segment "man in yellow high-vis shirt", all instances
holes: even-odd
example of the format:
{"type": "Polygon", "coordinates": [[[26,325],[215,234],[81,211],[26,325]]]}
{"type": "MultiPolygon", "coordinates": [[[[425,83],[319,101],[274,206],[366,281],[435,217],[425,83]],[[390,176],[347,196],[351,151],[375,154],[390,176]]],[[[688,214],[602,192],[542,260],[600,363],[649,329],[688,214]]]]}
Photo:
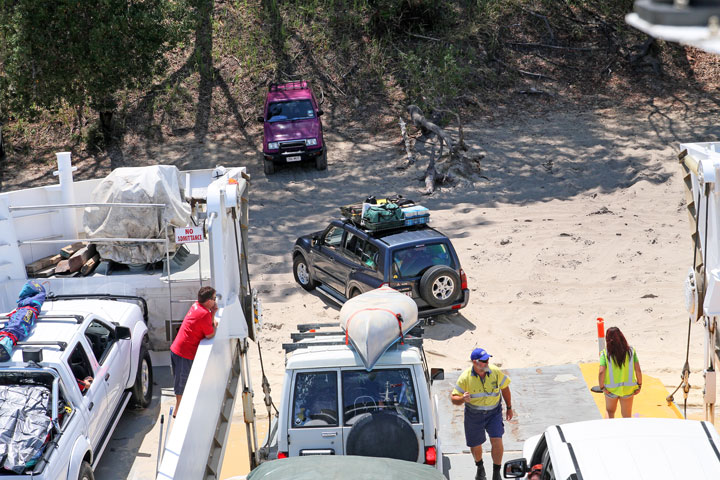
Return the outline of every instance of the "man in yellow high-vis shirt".
{"type": "Polygon", "coordinates": [[[466,442],[470,449],[477,467],[476,480],[487,480],[482,458],[482,445],[486,438],[486,430],[490,439],[493,464],[493,480],[501,480],[501,468],[504,449],[502,441],[504,429],[500,396],[504,399],[506,406],[506,417],[508,421],[514,417],[511,405],[510,379],[496,366],[489,363],[490,356],[483,348],[475,348],[471,354],[472,366],[461,373],[451,395],[451,402],[456,405],[465,405],[464,423],[466,442]]]}

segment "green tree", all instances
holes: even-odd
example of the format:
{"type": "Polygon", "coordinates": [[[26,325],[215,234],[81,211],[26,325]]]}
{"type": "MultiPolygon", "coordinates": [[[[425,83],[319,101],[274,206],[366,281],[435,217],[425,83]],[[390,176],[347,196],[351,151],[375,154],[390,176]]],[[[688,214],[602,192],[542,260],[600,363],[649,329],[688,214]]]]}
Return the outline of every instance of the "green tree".
{"type": "Polygon", "coordinates": [[[143,87],[152,81],[154,75],[165,68],[165,53],[176,46],[187,32],[187,22],[182,20],[187,11],[182,0],[0,0],[0,101],[17,116],[31,116],[39,109],[55,109],[64,102],[74,108],[81,126],[84,107],[90,107],[98,113],[103,132],[108,140],[111,129],[112,116],[117,107],[116,94],[124,89],[143,87]]]}

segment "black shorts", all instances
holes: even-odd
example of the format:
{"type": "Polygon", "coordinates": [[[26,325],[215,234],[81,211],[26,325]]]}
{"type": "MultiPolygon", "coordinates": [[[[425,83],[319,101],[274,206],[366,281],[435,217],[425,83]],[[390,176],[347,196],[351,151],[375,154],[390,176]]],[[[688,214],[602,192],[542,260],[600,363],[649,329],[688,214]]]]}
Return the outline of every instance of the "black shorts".
{"type": "Polygon", "coordinates": [[[182,395],[192,366],[193,360],[190,360],[171,352],[171,365],[174,378],[174,393],[177,395],[182,395]]]}

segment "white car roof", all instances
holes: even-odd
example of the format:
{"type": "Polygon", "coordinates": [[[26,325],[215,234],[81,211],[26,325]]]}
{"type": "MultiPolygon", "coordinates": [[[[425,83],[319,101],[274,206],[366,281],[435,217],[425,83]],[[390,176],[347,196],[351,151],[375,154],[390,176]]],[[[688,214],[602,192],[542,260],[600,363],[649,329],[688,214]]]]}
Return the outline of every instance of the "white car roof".
{"type": "MultiPolygon", "coordinates": [[[[47,301],[43,304],[40,315],[80,315],[86,318],[94,314],[109,323],[113,319],[121,319],[137,306],[131,303],[109,300],[79,299],[77,300],[47,301]]],[[[25,342],[40,341],[44,342],[51,341],[60,341],[70,343],[79,330],[80,324],[74,318],[56,319],[38,320],[32,332],[25,342]]],[[[59,347],[49,346],[42,346],[43,354],[43,362],[59,362],[64,354],[59,347]]],[[[23,363],[22,348],[15,348],[11,359],[12,363],[23,363]]]]}
{"type": "MultiPolygon", "coordinates": [[[[353,348],[346,345],[335,345],[331,346],[315,346],[296,350],[287,360],[286,369],[289,370],[319,368],[348,367],[363,367],[362,361],[353,348]]],[[[419,364],[422,362],[418,349],[414,347],[397,345],[390,348],[380,359],[376,364],[376,367],[419,364]]]]}
{"type": "MultiPolygon", "coordinates": [[[[627,419],[598,420],[561,425],[562,437],[572,450],[584,480],[605,480],[613,478],[644,479],[704,479],[720,480],[720,436],[710,423],[690,420],[650,418],[631,418],[627,419]]],[[[556,427],[549,427],[548,432],[558,431],[556,427]]]]}

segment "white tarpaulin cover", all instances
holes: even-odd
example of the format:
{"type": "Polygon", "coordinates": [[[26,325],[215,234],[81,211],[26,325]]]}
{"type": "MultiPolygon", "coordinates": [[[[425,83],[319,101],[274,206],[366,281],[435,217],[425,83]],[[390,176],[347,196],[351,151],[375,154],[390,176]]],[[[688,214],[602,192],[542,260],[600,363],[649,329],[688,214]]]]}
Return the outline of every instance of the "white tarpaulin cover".
{"type": "MultiPolygon", "coordinates": [[[[94,203],[142,203],[165,204],[167,208],[161,209],[150,207],[131,208],[125,207],[85,207],[83,222],[87,238],[164,238],[165,233],[164,228],[165,222],[170,226],[168,232],[171,243],[171,253],[174,249],[173,227],[183,227],[189,224],[191,210],[189,203],[184,201],[181,189],[180,172],[175,166],[158,165],[145,167],[119,168],[110,173],[92,192],[90,200],[94,203]]],[[[96,244],[97,250],[102,259],[107,259],[126,264],[142,264],[156,262],[164,258],[165,250],[164,244],[156,243],[119,243],[113,244],[96,244]]]]}
{"type": "Polygon", "coordinates": [[[418,323],[418,311],[416,302],[408,296],[388,286],[384,286],[349,299],[342,307],[340,314],[340,325],[347,334],[349,340],[361,358],[367,370],[371,370],[383,354],[389,347],[400,339],[400,330],[405,334],[418,323]]]}

